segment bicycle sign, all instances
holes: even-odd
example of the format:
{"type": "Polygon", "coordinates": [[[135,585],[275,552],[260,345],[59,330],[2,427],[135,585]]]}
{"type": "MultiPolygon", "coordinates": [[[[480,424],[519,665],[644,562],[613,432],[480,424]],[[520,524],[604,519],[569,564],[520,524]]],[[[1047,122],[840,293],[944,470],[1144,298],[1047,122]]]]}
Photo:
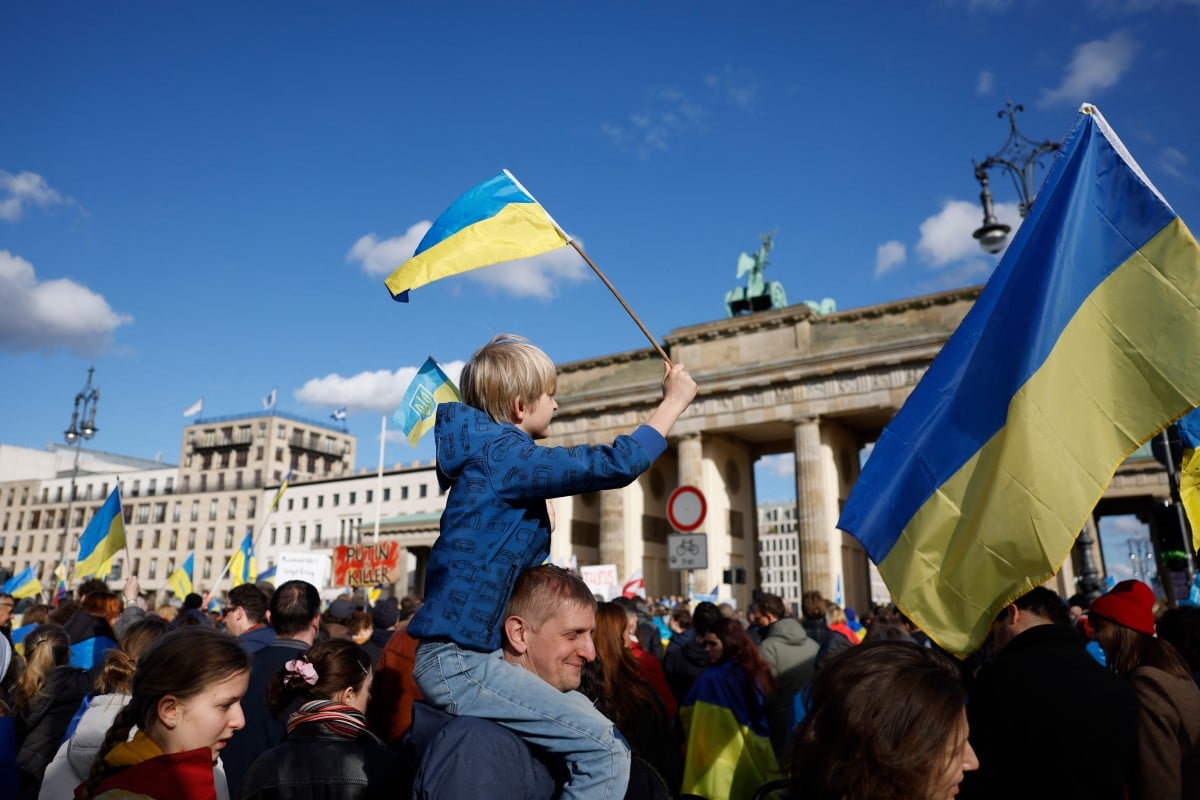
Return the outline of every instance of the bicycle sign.
{"type": "Polygon", "coordinates": [[[681,570],[706,569],[708,565],[707,550],[707,534],[684,534],[674,533],[667,536],[668,565],[669,570],[681,570]]]}

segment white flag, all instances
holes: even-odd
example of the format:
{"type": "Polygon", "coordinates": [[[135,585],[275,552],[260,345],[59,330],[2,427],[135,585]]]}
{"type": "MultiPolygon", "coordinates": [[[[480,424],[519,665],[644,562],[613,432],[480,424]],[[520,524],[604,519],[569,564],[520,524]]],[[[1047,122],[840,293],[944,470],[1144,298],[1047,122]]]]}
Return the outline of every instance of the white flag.
{"type": "Polygon", "coordinates": [[[202,410],[203,399],[201,398],[183,412],[183,417],[192,417],[200,414],[202,410]]]}
{"type": "Polygon", "coordinates": [[[264,410],[270,410],[274,408],[277,398],[277,389],[273,389],[268,395],[264,397],[262,401],[264,410]]]}

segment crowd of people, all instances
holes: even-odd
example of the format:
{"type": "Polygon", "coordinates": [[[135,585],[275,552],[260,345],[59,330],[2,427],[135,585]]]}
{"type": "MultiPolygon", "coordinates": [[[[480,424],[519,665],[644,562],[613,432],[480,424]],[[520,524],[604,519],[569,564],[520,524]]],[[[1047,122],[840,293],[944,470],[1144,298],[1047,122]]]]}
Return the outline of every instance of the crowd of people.
{"type": "MultiPolygon", "coordinates": [[[[1121,583],[1073,620],[1068,603],[1047,588],[1036,588],[1001,611],[981,654],[962,663],[944,654],[892,607],[873,608],[861,619],[810,591],[795,614],[778,596],[761,594],[741,613],[724,603],[666,606],[637,597],[599,603],[578,576],[549,564],[525,571],[517,582],[504,621],[499,666],[521,669],[573,703],[602,713],[631,750],[627,798],[750,798],[767,796],[849,800],[1012,797],[1189,798],[1200,796],[1199,608],[1175,608],[1156,621],[1153,592],[1139,581],[1121,583]],[[1085,646],[1098,642],[1104,665],[1085,646]],[[1033,734],[1052,726],[1070,735],[1033,734]]],[[[133,577],[121,597],[91,581],[81,588],[119,600],[63,602],[56,610],[28,603],[18,627],[4,626],[2,698],[14,738],[0,757],[0,795],[17,798],[331,798],[495,796],[558,798],[571,776],[567,759],[498,723],[426,703],[414,677],[416,641],[405,629],[420,601],[411,596],[362,609],[343,596],[324,607],[315,587],[300,581],[234,587],[220,613],[201,611],[194,599],[170,620],[144,605],[133,577]]]]}
{"type": "MultiPolygon", "coordinates": [[[[1159,628],[1151,588],[1134,580],[1119,584],[1087,609],[1038,587],[1001,610],[982,653],[962,665],[948,657],[894,607],[873,608],[862,618],[810,590],[794,610],[776,596],[757,593],[744,615],[709,602],[656,607],[632,597],[600,603],[578,575],[548,563],[554,497],[614,489],[635,481],[667,448],[666,437],[696,394],[696,384],[680,364],[664,364],[662,400],[640,427],[604,446],[542,447],[555,413],[556,369],[547,355],[518,336],[499,335],[473,355],[459,377],[463,402],[439,403],[434,431],[439,481],[448,498],[423,578],[424,598],[388,599],[363,609],[341,596],[323,610],[318,588],[303,581],[234,587],[215,620],[197,595],[149,611],[132,576],[117,596],[101,580],[84,583],[77,604],[25,608],[19,629],[0,639],[0,797],[158,800],[349,798],[695,798],[757,800],[776,790],[799,800],[937,800],[999,797],[1164,800],[1200,798],[1200,693],[1195,680],[1196,618],[1167,614],[1159,628]],[[1068,724],[1068,737],[1048,733],[1068,724]]],[[[0,616],[12,612],[12,598],[0,596],[0,616]]]]}

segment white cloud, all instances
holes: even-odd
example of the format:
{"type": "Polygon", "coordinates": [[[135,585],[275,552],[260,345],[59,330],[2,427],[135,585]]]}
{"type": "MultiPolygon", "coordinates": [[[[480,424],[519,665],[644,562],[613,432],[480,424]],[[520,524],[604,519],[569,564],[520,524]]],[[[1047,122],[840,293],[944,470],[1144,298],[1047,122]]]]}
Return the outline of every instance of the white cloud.
{"type": "Polygon", "coordinates": [[[993,93],[995,88],[995,81],[993,73],[988,70],[982,70],[978,77],[975,93],[978,95],[989,95],[993,93]]]}
{"type": "Polygon", "coordinates": [[[369,275],[388,275],[412,256],[424,235],[432,225],[431,221],[423,220],[412,225],[402,236],[379,240],[374,233],[365,235],[356,241],[346,256],[346,262],[360,262],[364,271],[369,275]]]}
{"type": "MultiPolygon", "coordinates": [[[[923,221],[920,226],[920,239],[915,247],[922,260],[935,267],[941,267],[979,256],[979,244],[972,234],[982,223],[982,209],[970,201],[950,200],[945,202],[939,213],[923,221]]],[[[1021,219],[1016,204],[1001,203],[994,206],[998,219],[1012,227],[1015,233],[1021,219]]]]}
{"type": "Polygon", "coordinates": [[[727,68],[720,74],[711,73],[705,76],[704,81],[705,87],[711,91],[715,101],[724,103],[746,111],[751,110],[754,106],[758,93],[758,85],[748,73],[727,68]]]}
{"type": "Polygon", "coordinates": [[[1183,180],[1186,176],[1185,169],[1188,163],[1188,159],[1184,153],[1176,148],[1172,147],[1168,147],[1160,154],[1158,165],[1161,170],[1171,176],[1183,180]]]}
{"type": "Polygon", "coordinates": [[[1056,88],[1043,90],[1039,105],[1050,106],[1063,102],[1076,103],[1092,100],[1095,94],[1116,84],[1124,73],[1132,66],[1134,55],[1140,46],[1130,35],[1118,30],[1108,38],[1089,42],[1077,47],[1062,82],[1056,88]]]}
{"type": "Polygon", "coordinates": [[[37,206],[43,208],[64,203],[65,199],[44,180],[41,176],[31,172],[12,174],[0,169],[0,219],[10,222],[18,222],[27,206],[37,206]]]}
{"type": "MultiPolygon", "coordinates": [[[[307,381],[294,395],[298,401],[312,405],[347,409],[348,414],[368,412],[390,414],[398,407],[410,383],[420,367],[403,367],[392,372],[385,370],[363,372],[347,377],[335,373],[307,381]]],[[[441,365],[448,376],[457,384],[464,362],[456,361],[441,365]]]]}
{"type": "Polygon", "coordinates": [[[762,457],[758,463],[764,471],[773,476],[783,478],[794,476],[795,472],[795,459],[793,453],[785,453],[772,455],[762,457]]]}
{"type": "MultiPolygon", "coordinates": [[[[563,283],[587,280],[590,272],[574,248],[565,247],[531,258],[521,259],[463,273],[465,277],[494,290],[520,297],[553,298],[563,283]]],[[[360,262],[364,271],[370,275],[387,275],[411,257],[420,241],[433,223],[422,221],[410,226],[403,236],[380,240],[373,233],[365,235],[355,242],[345,258],[349,262],[360,262]]]]}
{"type": "Polygon", "coordinates": [[[892,240],[878,246],[876,256],[875,278],[879,278],[904,263],[907,255],[906,246],[901,242],[892,240]]]}
{"type": "Polygon", "coordinates": [[[62,349],[92,356],[103,351],[118,327],[132,323],[133,317],[115,312],[104,297],[69,279],[58,279],[38,282],[33,264],[5,250],[0,250],[0,349],[12,352],[50,351],[62,349]]]}

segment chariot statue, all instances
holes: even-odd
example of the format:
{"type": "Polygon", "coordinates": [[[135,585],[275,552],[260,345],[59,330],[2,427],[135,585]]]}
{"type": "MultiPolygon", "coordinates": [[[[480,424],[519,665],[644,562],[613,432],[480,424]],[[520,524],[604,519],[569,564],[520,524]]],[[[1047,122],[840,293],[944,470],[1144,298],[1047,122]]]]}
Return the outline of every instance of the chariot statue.
{"type": "Polygon", "coordinates": [[[772,248],[774,232],[760,235],[762,243],[757,252],[752,256],[744,252],[739,255],[736,278],[749,275],[746,286],[739,286],[727,293],[725,303],[728,317],[763,310],[784,308],[788,305],[783,285],[776,281],[765,281],[764,273],[768,260],[767,255],[772,248]]]}

